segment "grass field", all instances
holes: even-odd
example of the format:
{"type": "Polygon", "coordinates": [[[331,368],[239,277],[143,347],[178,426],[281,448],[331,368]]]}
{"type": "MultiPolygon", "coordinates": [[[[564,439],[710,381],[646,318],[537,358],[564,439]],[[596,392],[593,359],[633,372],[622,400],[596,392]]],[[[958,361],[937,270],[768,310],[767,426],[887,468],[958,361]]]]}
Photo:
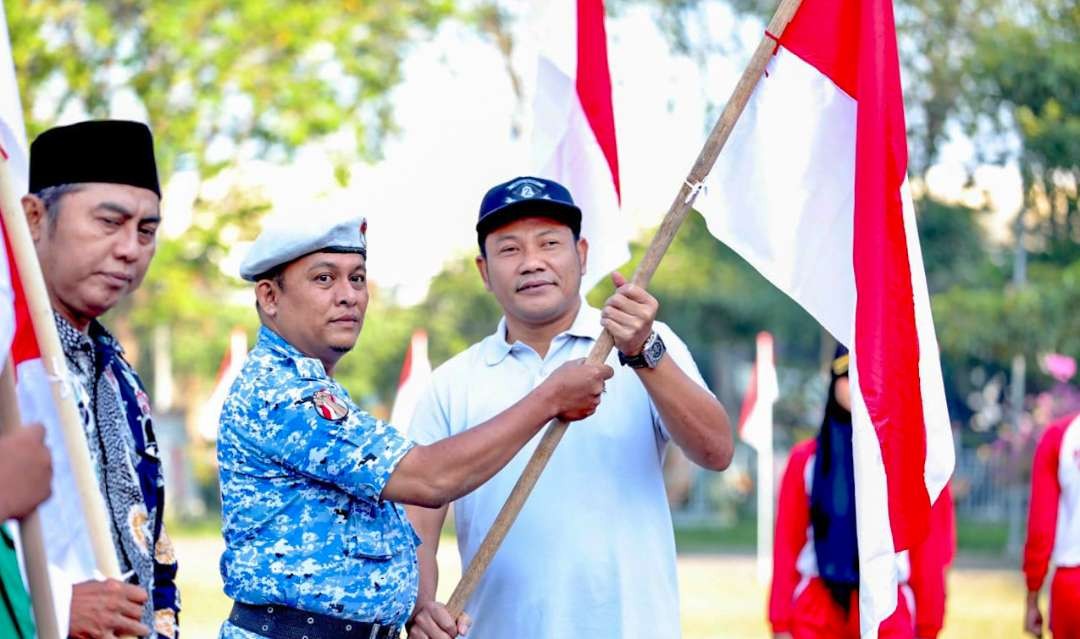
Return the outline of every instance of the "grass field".
{"type": "MultiPolygon", "coordinates": [[[[711,552],[700,552],[707,544],[706,531],[684,531],[678,535],[681,552],[678,567],[681,596],[681,617],[685,639],[731,639],[768,637],[765,620],[766,588],[756,583],[753,556],[745,552],[717,551],[714,544],[711,552]]],[[[1007,567],[979,566],[986,563],[961,560],[950,576],[948,616],[942,639],[1019,639],[1023,600],[1023,583],[1018,571],[1007,567]]],[[[183,599],[182,628],[186,639],[213,638],[231,603],[222,594],[218,563],[223,545],[215,530],[203,528],[196,530],[177,530],[175,540],[181,567],[179,583],[183,599]]],[[[453,539],[444,539],[440,547],[441,594],[445,600],[461,572],[453,539]]],[[[729,540],[734,547],[742,545],[744,533],[737,533],[729,540]]]]}

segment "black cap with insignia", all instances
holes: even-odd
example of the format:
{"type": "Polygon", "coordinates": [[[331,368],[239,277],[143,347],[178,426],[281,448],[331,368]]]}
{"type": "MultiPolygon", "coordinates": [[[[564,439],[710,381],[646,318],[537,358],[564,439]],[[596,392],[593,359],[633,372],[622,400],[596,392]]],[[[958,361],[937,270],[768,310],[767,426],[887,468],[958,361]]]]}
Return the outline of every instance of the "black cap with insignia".
{"type": "Polygon", "coordinates": [[[580,209],[576,206],[568,189],[554,181],[541,178],[524,176],[492,187],[483,198],[476,227],[478,242],[482,251],[486,236],[494,229],[516,219],[532,216],[544,216],[560,221],[570,227],[576,237],[580,234],[582,213],[580,209]]]}

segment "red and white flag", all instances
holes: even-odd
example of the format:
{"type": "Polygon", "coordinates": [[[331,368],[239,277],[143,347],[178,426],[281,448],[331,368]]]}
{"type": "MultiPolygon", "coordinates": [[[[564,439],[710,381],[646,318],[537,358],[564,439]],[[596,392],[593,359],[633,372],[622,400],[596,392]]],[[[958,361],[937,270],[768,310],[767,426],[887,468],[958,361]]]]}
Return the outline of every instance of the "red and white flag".
{"type": "MultiPolygon", "coordinates": [[[[67,455],[63,434],[50,386],[50,380],[43,363],[18,272],[13,260],[8,235],[0,223],[0,364],[10,355],[16,374],[16,390],[23,423],[42,423],[46,429],[46,443],[51,452],[53,469],[52,494],[39,508],[49,565],[54,606],[58,616],[58,627],[66,634],[70,606],[71,584],[95,578],[96,565],[70,461],[67,455]]],[[[16,192],[25,194],[28,182],[28,154],[22,115],[4,12],[0,6],[0,153],[6,161],[0,163],[0,179],[9,180],[16,192]]]]}
{"type": "MultiPolygon", "coordinates": [[[[25,191],[28,181],[27,144],[13,61],[3,7],[0,5],[0,147],[9,167],[15,187],[20,191],[25,191]]],[[[0,367],[6,361],[14,334],[15,321],[14,314],[14,295],[5,242],[0,242],[0,367]]]]}
{"type": "Polygon", "coordinates": [[[409,428],[417,405],[422,394],[431,381],[432,369],[428,356],[428,337],[424,330],[416,330],[412,336],[406,353],[390,418],[390,423],[403,431],[409,428]]]}
{"type": "Polygon", "coordinates": [[[535,0],[532,5],[529,23],[538,47],[537,83],[533,102],[532,145],[534,170],[539,177],[555,180],[567,187],[583,214],[582,234],[589,243],[587,270],[582,283],[582,292],[586,293],[598,282],[629,259],[629,227],[620,215],[620,184],[615,125],[604,21],[603,0],[535,0]]]}
{"type": "Polygon", "coordinates": [[[758,334],[756,340],[756,361],[751,373],[750,383],[744,398],[740,414],[738,429],[740,439],[760,454],[771,453],[773,442],[773,417],[772,408],[779,395],[773,352],[773,338],[771,334],[763,331],[758,334]]]}
{"type": "Polygon", "coordinates": [[[235,327],[230,334],[229,344],[220,364],[214,387],[208,399],[203,403],[199,415],[198,431],[205,441],[216,441],[222,408],[232,385],[241,372],[248,353],[246,332],[241,328],[235,327]]]}
{"type": "Polygon", "coordinates": [[[806,308],[825,328],[850,349],[860,570],[860,609],[864,636],[875,636],[878,624],[894,610],[897,593],[894,554],[920,542],[928,531],[931,506],[951,474],[954,463],[952,438],[913,207],[906,176],[908,162],[903,104],[892,3],[888,0],[806,0],[778,41],[777,50],[708,181],[710,194],[697,202],[713,234],[734,249],[777,286],[806,308]]]}

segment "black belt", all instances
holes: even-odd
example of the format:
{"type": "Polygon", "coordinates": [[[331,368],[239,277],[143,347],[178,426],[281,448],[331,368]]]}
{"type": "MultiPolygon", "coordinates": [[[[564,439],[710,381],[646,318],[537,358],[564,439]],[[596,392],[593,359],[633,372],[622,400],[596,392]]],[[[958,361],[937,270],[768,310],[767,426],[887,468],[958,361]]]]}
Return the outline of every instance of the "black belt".
{"type": "Polygon", "coordinates": [[[229,617],[229,622],[240,628],[270,639],[398,639],[400,635],[400,628],[396,626],[347,620],[321,614],[309,612],[277,604],[253,605],[235,601],[229,617]]]}

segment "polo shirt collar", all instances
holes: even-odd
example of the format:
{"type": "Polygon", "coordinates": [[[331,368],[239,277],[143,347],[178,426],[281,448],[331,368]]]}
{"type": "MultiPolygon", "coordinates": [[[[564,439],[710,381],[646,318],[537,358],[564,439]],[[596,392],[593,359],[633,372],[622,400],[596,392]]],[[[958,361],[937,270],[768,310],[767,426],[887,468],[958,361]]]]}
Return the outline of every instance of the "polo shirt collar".
{"type": "MultiPolygon", "coordinates": [[[[570,327],[565,331],[555,336],[553,342],[560,337],[566,336],[597,340],[602,331],[600,310],[590,306],[586,300],[582,298],[578,313],[570,327]]],[[[507,342],[506,337],[506,320],[504,316],[499,322],[496,331],[484,340],[484,360],[487,365],[492,366],[499,364],[511,351],[514,345],[507,342]]]]}

